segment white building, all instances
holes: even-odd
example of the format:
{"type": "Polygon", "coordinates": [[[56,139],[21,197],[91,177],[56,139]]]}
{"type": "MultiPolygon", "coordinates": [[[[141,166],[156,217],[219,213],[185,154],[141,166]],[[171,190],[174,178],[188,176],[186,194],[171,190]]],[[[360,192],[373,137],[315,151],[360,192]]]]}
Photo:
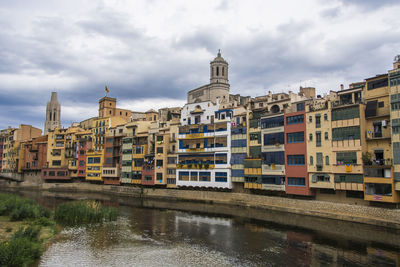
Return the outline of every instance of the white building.
{"type": "Polygon", "coordinates": [[[183,108],[181,114],[181,125],[179,128],[179,142],[176,178],[176,183],[178,187],[186,186],[191,187],[232,188],[230,164],[231,150],[231,121],[233,117],[233,111],[230,109],[219,109],[221,103],[218,97],[215,103],[208,101],[186,104],[183,108]]]}

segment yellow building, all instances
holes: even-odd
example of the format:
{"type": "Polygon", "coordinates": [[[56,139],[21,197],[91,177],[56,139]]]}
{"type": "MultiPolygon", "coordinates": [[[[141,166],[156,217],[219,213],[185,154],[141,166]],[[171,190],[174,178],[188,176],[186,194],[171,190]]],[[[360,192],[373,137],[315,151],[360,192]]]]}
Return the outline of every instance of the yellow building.
{"type": "Polygon", "coordinates": [[[366,148],[365,129],[365,114],[364,116],[365,106],[363,100],[363,85],[354,88],[350,88],[346,90],[337,91],[337,101],[333,103],[331,115],[332,135],[332,171],[334,175],[335,188],[338,199],[342,201],[360,204],[367,204],[363,202],[363,166],[362,155],[366,148]]]}
{"type": "Polygon", "coordinates": [[[365,200],[384,202],[395,203],[400,203],[400,187],[397,181],[400,181],[399,169],[400,159],[400,144],[399,140],[400,112],[400,89],[400,57],[396,56],[394,64],[394,68],[387,74],[377,76],[366,80],[367,84],[366,91],[367,111],[366,109],[368,150],[365,156],[364,170],[365,176],[365,200]]]}
{"type": "Polygon", "coordinates": [[[94,119],[92,123],[93,123],[92,130],[93,137],[94,149],[99,151],[104,149],[104,145],[105,139],[109,134],[109,129],[125,123],[129,120],[125,117],[116,116],[112,116],[114,117],[103,117],[94,119]]]}
{"type": "Polygon", "coordinates": [[[21,148],[21,142],[27,141],[33,138],[39,137],[43,131],[30,125],[21,124],[18,128],[9,128],[2,131],[4,141],[3,142],[2,170],[2,172],[14,173],[16,172],[20,173],[24,164],[24,152],[21,148]]]}
{"type": "Polygon", "coordinates": [[[391,132],[393,156],[393,169],[394,185],[395,191],[398,197],[400,190],[400,54],[395,59],[393,66],[393,70],[389,71],[390,100],[391,104],[391,122],[392,132],[391,132]]]}
{"type": "Polygon", "coordinates": [[[177,139],[179,130],[178,126],[180,125],[179,121],[177,122],[171,122],[161,123],[159,130],[155,137],[155,162],[156,166],[155,171],[155,185],[166,185],[169,187],[176,187],[176,181],[177,143],[177,139]]]}
{"type": "Polygon", "coordinates": [[[103,158],[103,151],[88,151],[86,154],[86,181],[103,182],[102,174],[103,158]]]}
{"type": "Polygon", "coordinates": [[[334,179],[334,175],[332,172],[333,161],[334,156],[332,150],[332,137],[331,100],[327,99],[316,99],[310,102],[306,107],[306,114],[304,120],[306,120],[306,134],[305,138],[307,143],[307,170],[309,174],[309,187],[316,190],[316,199],[325,199],[333,194],[335,188],[334,179]]]}

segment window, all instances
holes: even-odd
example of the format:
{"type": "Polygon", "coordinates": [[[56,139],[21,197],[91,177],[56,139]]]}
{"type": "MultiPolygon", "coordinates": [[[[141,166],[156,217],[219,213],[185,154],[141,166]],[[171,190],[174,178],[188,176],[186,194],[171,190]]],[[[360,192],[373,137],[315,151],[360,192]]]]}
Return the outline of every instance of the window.
{"type": "Polygon", "coordinates": [[[215,175],[215,182],[227,182],[227,173],[225,172],[216,172],[215,175]]]}
{"type": "Polygon", "coordinates": [[[159,167],[163,166],[163,160],[157,160],[156,162],[156,166],[159,167]]]}
{"type": "Polygon", "coordinates": [[[288,185],[293,186],[305,186],[305,178],[301,177],[288,177],[288,185]]]}
{"type": "Polygon", "coordinates": [[[326,140],[330,139],[328,137],[328,132],[325,132],[325,140],[326,140]]]}
{"type": "Polygon", "coordinates": [[[378,107],[380,108],[384,107],[384,102],[382,101],[383,102],[378,102],[378,107]]]}
{"type": "Polygon", "coordinates": [[[107,147],[106,149],[106,153],[112,153],[113,152],[113,148],[111,147],[107,147]]]}
{"type": "Polygon", "coordinates": [[[157,154],[162,154],[163,152],[163,147],[157,147],[157,154]]]}
{"type": "Polygon", "coordinates": [[[376,81],[369,82],[368,85],[367,89],[370,90],[371,90],[382,87],[388,86],[388,80],[387,78],[383,78],[385,79],[381,79],[376,81]]]}
{"type": "Polygon", "coordinates": [[[61,166],[61,160],[53,160],[52,163],[53,166],[61,166]]]}
{"type": "Polygon", "coordinates": [[[84,155],[85,153],[85,151],[84,150],[80,150],[80,155],[84,155]]]}
{"type": "Polygon", "coordinates": [[[312,141],[313,140],[313,136],[310,132],[309,137],[309,141],[312,141]]]}
{"type": "Polygon", "coordinates": [[[284,126],[284,116],[279,116],[277,117],[267,118],[261,119],[261,128],[263,129],[268,128],[272,128],[284,126]]]}
{"type": "Polygon", "coordinates": [[[288,133],[287,136],[287,143],[303,143],[304,141],[304,132],[296,132],[294,133],[288,133]]]}
{"type": "Polygon", "coordinates": [[[327,121],[328,119],[328,114],[324,114],[324,120],[327,121]]]}
{"type": "Polygon", "coordinates": [[[310,156],[310,165],[313,165],[313,156],[310,156]]]}
{"type": "Polygon", "coordinates": [[[336,109],[332,111],[332,116],[331,120],[334,121],[341,120],[345,120],[349,119],[358,118],[360,117],[360,110],[359,106],[354,106],[352,107],[348,107],[344,108],[336,109]]]}
{"type": "Polygon", "coordinates": [[[303,123],[304,121],[304,115],[297,115],[295,116],[291,116],[286,118],[286,124],[290,125],[293,124],[303,123]]]}
{"type": "Polygon", "coordinates": [[[298,103],[297,106],[297,111],[302,111],[306,108],[304,108],[304,103],[298,103]]]}
{"type": "Polygon", "coordinates": [[[326,156],[325,159],[325,164],[328,165],[329,165],[329,156],[326,156]]]}
{"type": "Polygon", "coordinates": [[[272,145],[276,145],[283,144],[284,142],[284,134],[285,133],[282,132],[278,133],[264,134],[264,146],[272,145]]]}
{"type": "Polygon", "coordinates": [[[309,122],[312,123],[312,116],[309,116],[309,122]]]}
{"type": "Polygon", "coordinates": [[[330,180],[330,176],[326,175],[317,175],[317,182],[329,182],[330,180]]]}
{"type": "Polygon", "coordinates": [[[304,155],[288,155],[287,158],[287,164],[290,165],[303,165],[305,164],[305,160],[304,155]]]}
{"type": "Polygon", "coordinates": [[[162,173],[156,173],[156,179],[160,181],[161,183],[163,178],[162,177],[162,173]]]}
{"type": "Polygon", "coordinates": [[[338,152],[336,155],[337,162],[336,163],[337,165],[352,164],[357,164],[357,153],[355,152],[338,152]]]}
{"type": "Polygon", "coordinates": [[[79,162],[79,166],[84,166],[85,165],[85,161],[81,160],[79,162]]]}
{"type": "Polygon", "coordinates": [[[170,175],[175,175],[176,173],[176,169],[167,169],[167,174],[170,175]]]}
{"type": "Polygon", "coordinates": [[[199,181],[206,182],[210,182],[211,180],[211,173],[209,172],[199,172],[199,181]]]}
{"type": "Polygon", "coordinates": [[[361,132],[360,131],[360,126],[351,126],[347,127],[337,128],[332,129],[332,140],[334,141],[351,140],[360,139],[361,132]]]}
{"type": "Polygon", "coordinates": [[[315,120],[316,128],[320,128],[321,126],[321,118],[320,114],[316,114],[315,116],[315,120]]]}
{"type": "Polygon", "coordinates": [[[316,132],[316,145],[317,147],[321,147],[321,132],[316,132]]]}
{"type": "Polygon", "coordinates": [[[93,164],[100,163],[100,157],[88,157],[88,162],[89,164],[93,164]]]}

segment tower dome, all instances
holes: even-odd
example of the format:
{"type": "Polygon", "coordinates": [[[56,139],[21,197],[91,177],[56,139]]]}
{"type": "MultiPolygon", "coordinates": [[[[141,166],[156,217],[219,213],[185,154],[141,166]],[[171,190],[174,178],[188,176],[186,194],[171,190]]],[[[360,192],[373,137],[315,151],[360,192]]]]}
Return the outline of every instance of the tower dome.
{"type": "Polygon", "coordinates": [[[217,56],[214,60],[210,62],[210,83],[222,83],[227,84],[229,83],[228,76],[228,64],[222,56],[220,51],[219,49],[217,56]]]}

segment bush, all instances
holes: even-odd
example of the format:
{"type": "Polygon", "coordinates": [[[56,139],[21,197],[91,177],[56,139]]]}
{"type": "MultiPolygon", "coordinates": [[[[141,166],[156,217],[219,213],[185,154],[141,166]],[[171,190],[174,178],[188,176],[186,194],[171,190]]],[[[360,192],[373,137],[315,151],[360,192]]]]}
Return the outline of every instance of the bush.
{"type": "Polygon", "coordinates": [[[13,236],[10,241],[5,241],[0,244],[0,266],[26,266],[32,264],[35,259],[39,258],[42,252],[42,247],[41,243],[38,238],[40,231],[40,227],[34,227],[30,226],[25,228],[20,228],[13,236]]]}
{"type": "Polygon", "coordinates": [[[49,218],[51,214],[49,210],[41,206],[34,201],[29,199],[25,199],[17,196],[4,194],[0,194],[0,215],[9,215],[12,222],[13,221],[18,221],[26,219],[34,219],[38,218],[43,217],[49,218]]]}
{"type": "Polygon", "coordinates": [[[66,225],[73,225],[84,224],[97,223],[105,221],[112,221],[117,219],[118,213],[117,209],[113,207],[104,207],[101,203],[94,201],[74,201],[61,204],[57,207],[54,214],[54,218],[58,223],[66,225]]]}

